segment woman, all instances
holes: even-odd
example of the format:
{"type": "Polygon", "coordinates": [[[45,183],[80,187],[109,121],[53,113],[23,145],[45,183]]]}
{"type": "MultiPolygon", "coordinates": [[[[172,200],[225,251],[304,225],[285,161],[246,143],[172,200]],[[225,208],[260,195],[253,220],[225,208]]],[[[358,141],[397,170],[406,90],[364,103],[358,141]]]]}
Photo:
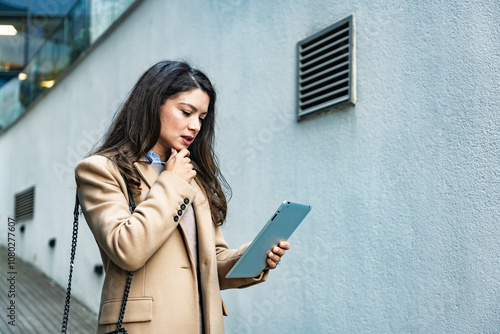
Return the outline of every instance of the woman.
{"type": "Polygon", "coordinates": [[[256,278],[226,279],[226,274],[247,248],[248,244],[230,251],[219,228],[226,218],[227,202],[220,183],[226,184],[217,164],[213,151],[216,94],[208,78],[201,72],[182,62],[164,61],[153,66],[142,75],[116,117],[102,145],[89,157],[80,162],[75,171],[79,197],[83,212],[98,244],[106,274],[102,291],[97,333],[104,333],[115,330],[129,270],[134,272],[124,318],[124,326],[130,334],[139,333],[223,333],[223,316],[226,311],[220,296],[220,289],[247,287],[265,281],[269,269],[275,268],[290,245],[283,240],[268,255],[266,269],[256,278]],[[129,207],[129,192],[136,206],[132,214],[129,207]]]}

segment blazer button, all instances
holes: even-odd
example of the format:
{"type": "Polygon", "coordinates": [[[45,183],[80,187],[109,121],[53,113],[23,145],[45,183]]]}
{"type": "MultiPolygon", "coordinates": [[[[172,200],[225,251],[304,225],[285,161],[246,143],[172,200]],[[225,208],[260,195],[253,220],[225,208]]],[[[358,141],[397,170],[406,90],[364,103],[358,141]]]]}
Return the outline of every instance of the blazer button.
{"type": "Polygon", "coordinates": [[[179,216],[181,216],[183,212],[182,210],[178,210],[177,212],[179,216]]]}
{"type": "Polygon", "coordinates": [[[174,216],[174,221],[177,222],[179,221],[179,217],[178,216],[174,216]]]}
{"type": "Polygon", "coordinates": [[[181,204],[180,208],[183,210],[187,209],[186,208],[186,205],[185,204],[181,204]]]}
{"type": "Polygon", "coordinates": [[[184,201],[185,204],[189,204],[189,199],[187,198],[185,198],[184,201]]]}

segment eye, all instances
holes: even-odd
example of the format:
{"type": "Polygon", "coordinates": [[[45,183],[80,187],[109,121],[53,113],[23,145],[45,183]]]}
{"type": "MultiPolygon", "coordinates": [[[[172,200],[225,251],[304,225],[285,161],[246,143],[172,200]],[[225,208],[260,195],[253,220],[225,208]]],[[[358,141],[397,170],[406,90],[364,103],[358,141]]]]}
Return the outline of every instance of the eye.
{"type": "Polygon", "coordinates": [[[183,115],[187,117],[191,116],[191,113],[190,113],[186,111],[182,111],[182,113],[185,114],[183,115]]]}
{"type": "Polygon", "coordinates": [[[202,123],[205,119],[206,118],[199,118],[202,123]]]}

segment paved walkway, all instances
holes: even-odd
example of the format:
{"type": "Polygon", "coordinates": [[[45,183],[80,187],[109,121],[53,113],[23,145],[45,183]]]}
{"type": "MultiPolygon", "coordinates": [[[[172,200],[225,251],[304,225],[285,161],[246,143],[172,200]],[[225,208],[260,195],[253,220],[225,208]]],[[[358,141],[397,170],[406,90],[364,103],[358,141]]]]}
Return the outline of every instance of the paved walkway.
{"type": "MultiPolygon", "coordinates": [[[[0,323],[0,333],[41,334],[60,333],[66,291],[66,287],[62,288],[41,273],[32,266],[16,258],[14,274],[9,274],[7,249],[0,247],[0,315],[2,319],[0,323]],[[15,326],[9,325],[9,307],[11,300],[15,300],[15,326]],[[11,287],[15,289],[15,298],[8,295],[11,287]]],[[[68,333],[78,333],[87,334],[95,332],[97,316],[72,297],[69,318],[68,333]]]]}

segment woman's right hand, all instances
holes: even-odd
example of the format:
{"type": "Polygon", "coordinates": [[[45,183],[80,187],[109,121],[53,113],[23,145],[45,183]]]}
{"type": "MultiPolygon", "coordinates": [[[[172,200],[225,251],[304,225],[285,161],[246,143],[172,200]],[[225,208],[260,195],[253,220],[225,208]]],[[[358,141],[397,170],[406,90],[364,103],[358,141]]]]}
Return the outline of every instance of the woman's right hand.
{"type": "Polygon", "coordinates": [[[172,153],[166,163],[165,170],[172,172],[176,174],[187,182],[189,182],[196,176],[196,172],[193,167],[193,166],[189,157],[190,153],[187,149],[183,149],[178,152],[174,149],[172,149],[172,153]]]}

